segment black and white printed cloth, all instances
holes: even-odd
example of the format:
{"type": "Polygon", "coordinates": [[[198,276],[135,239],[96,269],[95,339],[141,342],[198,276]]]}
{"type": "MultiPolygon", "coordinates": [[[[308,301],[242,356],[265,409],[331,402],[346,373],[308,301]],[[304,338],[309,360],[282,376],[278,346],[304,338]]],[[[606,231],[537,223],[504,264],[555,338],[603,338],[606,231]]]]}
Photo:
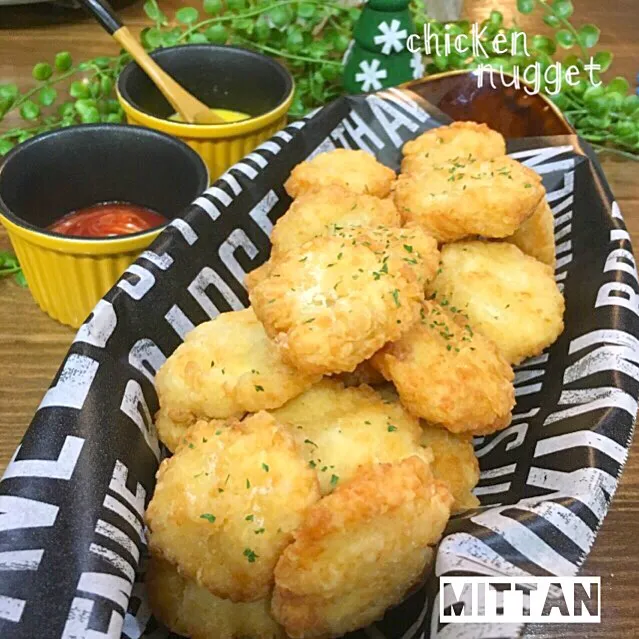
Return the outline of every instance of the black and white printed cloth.
{"type": "MultiPolygon", "coordinates": [[[[143,513],[153,491],[155,474],[161,454],[151,418],[159,406],[154,389],[154,374],[192,327],[221,313],[248,305],[243,276],[269,258],[269,233],[290,202],[282,186],[291,169],[309,156],[338,147],[364,149],[397,170],[403,142],[442,123],[442,118],[409,93],[394,89],[374,95],[340,99],[307,119],[293,123],[228,171],[145,251],[95,309],[78,334],[0,484],[0,636],[4,639],[166,638],[169,634],[151,618],[143,586],[145,547],[143,513]]],[[[451,521],[438,551],[434,573],[421,589],[362,635],[383,639],[516,637],[522,628],[512,625],[441,625],[438,620],[440,575],[574,575],[588,553],[611,500],[631,442],[639,392],[639,283],[627,229],[595,158],[576,136],[512,140],[509,153],[542,175],[554,215],[558,256],[556,278],[566,297],[566,331],[548,352],[519,366],[515,380],[517,403],[512,425],[500,433],[475,441],[482,472],[476,492],[484,507],[451,521]]]]}

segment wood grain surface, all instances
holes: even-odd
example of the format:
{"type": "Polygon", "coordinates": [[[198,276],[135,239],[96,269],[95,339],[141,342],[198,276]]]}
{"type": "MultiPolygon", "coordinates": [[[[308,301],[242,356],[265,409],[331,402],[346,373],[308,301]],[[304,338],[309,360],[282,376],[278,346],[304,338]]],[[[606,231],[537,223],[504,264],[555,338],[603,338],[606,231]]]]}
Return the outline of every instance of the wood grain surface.
{"type": "MultiPolygon", "coordinates": [[[[73,338],[73,331],[56,323],[41,312],[26,290],[7,280],[0,280],[0,473],[4,469],[20,440],[73,338]]],[[[636,543],[639,532],[639,456],[635,443],[612,506],[583,569],[583,574],[602,576],[602,625],[552,625],[527,627],[524,636],[543,638],[601,638],[628,639],[639,636],[639,626],[635,613],[636,599],[639,588],[639,554],[636,543]]],[[[77,59],[115,53],[116,47],[95,23],[79,11],[43,4],[18,7],[0,7],[0,82],[15,81],[24,86],[29,80],[33,63],[42,60],[51,60],[58,50],[69,50],[77,59]]],[[[635,0],[581,0],[576,3],[575,23],[592,22],[602,29],[601,45],[611,50],[615,56],[612,73],[634,79],[639,69],[639,2],[635,0]]],[[[635,246],[639,246],[639,163],[608,155],[602,157],[603,166],[633,238],[635,246]]],[[[508,21],[516,15],[515,0],[466,0],[464,14],[472,20],[484,19],[492,9],[501,9],[508,21]]],[[[137,30],[146,23],[140,3],[114,2],[125,22],[137,30]]],[[[518,23],[529,32],[546,30],[538,16],[518,17],[518,23]]],[[[178,0],[160,2],[168,13],[183,3],[178,0]]],[[[0,229],[0,250],[9,246],[5,231],[0,229]]]]}

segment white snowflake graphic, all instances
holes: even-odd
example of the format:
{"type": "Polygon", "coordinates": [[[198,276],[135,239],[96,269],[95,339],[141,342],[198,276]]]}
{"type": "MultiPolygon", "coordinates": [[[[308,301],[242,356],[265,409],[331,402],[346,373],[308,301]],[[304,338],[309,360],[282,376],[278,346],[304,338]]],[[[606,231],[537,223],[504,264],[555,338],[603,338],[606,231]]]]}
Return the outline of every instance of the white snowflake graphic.
{"type": "Polygon", "coordinates": [[[359,65],[360,73],[355,74],[355,81],[361,83],[362,92],[367,92],[373,90],[379,90],[383,88],[383,84],[379,81],[386,78],[388,74],[386,69],[380,68],[382,63],[377,59],[373,59],[372,61],[362,60],[359,65]]]}
{"type": "Polygon", "coordinates": [[[400,21],[397,19],[393,19],[390,25],[384,20],[379,26],[379,30],[382,34],[374,36],[374,43],[378,45],[383,43],[382,54],[388,55],[393,51],[400,52],[403,48],[403,41],[409,36],[406,29],[399,30],[401,25],[400,21]]]}
{"type": "Polygon", "coordinates": [[[415,52],[410,62],[410,66],[413,71],[413,79],[419,79],[424,76],[425,68],[423,61],[422,56],[419,52],[415,52]]]}

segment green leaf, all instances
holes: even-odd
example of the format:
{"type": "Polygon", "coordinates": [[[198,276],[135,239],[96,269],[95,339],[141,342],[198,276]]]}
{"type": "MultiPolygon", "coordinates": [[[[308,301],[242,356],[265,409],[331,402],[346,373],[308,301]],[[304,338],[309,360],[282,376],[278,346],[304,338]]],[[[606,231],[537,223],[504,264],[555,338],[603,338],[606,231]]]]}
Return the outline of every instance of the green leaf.
{"type": "Polygon", "coordinates": [[[51,106],[57,98],[57,92],[55,88],[51,86],[46,86],[41,89],[38,95],[38,99],[41,105],[46,106],[51,106]]]}
{"type": "Polygon", "coordinates": [[[628,81],[623,77],[618,77],[615,78],[607,85],[606,89],[606,93],[612,94],[616,93],[621,95],[626,96],[629,90],[630,86],[628,81]]]}
{"type": "Polygon", "coordinates": [[[191,44],[206,44],[209,42],[207,37],[202,33],[191,33],[188,38],[188,42],[191,44]]]}
{"type": "Polygon", "coordinates": [[[204,12],[210,15],[217,15],[221,13],[223,9],[223,5],[221,0],[204,0],[203,5],[204,12]]]}
{"type": "Polygon", "coordinates": [[[164,36],[163,32],[159,29],[155,27],[151,27],[146,30],[143,35],[143,42],[151,49],[155,49],[163,44],[164,36]]]}
{"type": "Polygon", "coordinates": [[[11,83],[9,84],[4,84],[0,85],[0,97],[6,100],[7,104],[7,108],[11,106],[17,97],[19,93],[18,88],[16,84],[11,83]]]}
{"type": "Polygon", "coordinates": [[[109,123],[121,123],[125,120],[124,119],[123,115],[120,113],[109,113],[106,117],[106,121],[109,123]]]}
{"type": "Polygon", "coordinates": [[[213,44],[223,44],[227,42],[228,36],[228,32],[226,28],[221,24],[214,24],[209,27],[205,30],[205,35],[208,41],[213,44]]]}
{"type": "Polygon", "coordinates": [[[554,54],[556,50],[555,42],[550,38],[546,36],[540,35],[534,35],[532,42],[532,47],[537,51],[550,55],[554,54]]]}
{"type": "Polygon", "coordinates": [[[162,11],[159,6],[156,0],[146,0],[143,6],[143,8],[146,14],[150,19],[159,24],[166,25],[168,22],[167,16],[162,11]]]}
{"type": "Polygon", "coordinates": [[[270,36],[271,30],[270,26],[264,16],[260,16],[255,23],[255,28],[254,33],[257,41],[263,43],[268,41],[270,36]]]}
{"type": "Polygon", "coordinates": [[[291,27],[287,33],[286,48],[288,52],[293,53],[298,53],[303,49],[304,45],[304,39],[302,31],[296,27],[291,27]]]}
{"type": "Polygon", "coordinates": [[[57,112],[62,117],[67,117],[75,115],[75,110],[73,102],[65,102],[59,106],[57,112]]]}
{"type": "Polygon", "coordinates": [[[583,95],[583,99],[588,103],[592,101],[596,98],[603,96],[605,92],[603,86],[599,86],[589,85],[585,91],[583,95]]]}
{"type": "Polygon", "coordinates": [[[600,29],[592,24],[588,24],[581,27],[578,32],[578,38],[581,45],[585,48],[590,48],[594,47],[597,43],[599,39],[600,33],[600,29]]]}
{"type": "Polygon", "coordinates": [[[247,6],[247,0],[226,0],[226,3],[229,10],[237,12],[243,11],[247,6]]]}
{"type": "Polygon", "coordinates": [[[90,94],[89,88],[84,82],[80,81],[75,81],[70,85],[69,92],[70,96],[74,98],[79,99],[88,98],[90,94]]]}
{"type": "Polygon", "coordinates": [[[39,81],[44,81],[48,80],[51,76],[53,72],[51,65],[47,63],[38,63],[33,67],[32,74],[33,78],[39,81]]]}
{"type": "Polygon", "coordinates": [[[594,56],[594,63],[601,66],[600,72],[604,72],[608,70],[613,60],[613,54],[607,51],[599,51],[594,56]]]}
{"type": "Polygon", "coordinates": [[[566,29],[561,29],[556,32],[556,38],[557,44],[562,47],[567,49],[572,47],[575,43],[575,38],[572,32],[566,29]]]}
{"type": "Polygon", "coordinates": [[[56,54],[54,63],[56,68],[58,72],[64,72],[70,69],[72,65],[72,58],[69,52],[64,51],[56,54]]]}
{"type": "Polygon", "coordinates": [[[22,287],[25,288],[27,287],[27,283],[26,278],[22,270],[21,270],[14,274],[14,279],[17,284],[22,287]]]}
{"type": "Polygon", "coordinates": [[[30,121],[37,119],[40,114],[40,110],[39,106],[32,101],[28,100],[23,103],[20,109],[20,113],[23,118],[30,121]]]}
{"type": "Polygon", "coordinates": [[[639,108],[639,95],[633,94],[634,95],[629,95],[625,97],[624,102],[622,107],[625,114],[630,115],[636,112],[639,108]]]}
{"type": "Polygon", "coordinates": [[[314,17],[316,12],[316,5],[309,3],[301,2],[298,7],[298,16],[305,19],[309,19],[314,17]]]}
{"type": "Polygon", "coordinates": [[[564,19],[568,18],[573,14],[574,8],[571,0],[555,0],[552,6],[552,10],[554,14],[560,18],[564,19]]]}
{"type": "Polygon", "coordinates": [[[534,9],[534,0],[517,0],[517,8],[520,13],[525,14],[530,14],[534,9]]]}
{"type": "Polygon", "coordinates": [[[267,15],[271,22],[273,26],[279,29],[282,29],[288,25],[292,18],[291,12],[287,6],[277,6],[270,10],[267,15]]]}
{"type": "MultiPolygon", "coordinates": [[[[0,156],[2,156],[8,153],[14,146],[14,144],[8,140],[4,139],[0,139],[0,156]]],[[[2,259],[2,256],[0,256],[0,259],[2,259]]]]}
{"type": "Polygon", "coordinates": [[[93,64],[100,69],[104,69],[108,68],[111,64],[112,58],[105,56],[100,56],[93,59],[93,64]]]}
{"type": "Polygon", "coordinates": [[[194,24],[197,20],[199,15],[198,11],[192,7],[183,7],[176,11],[175,16],[176,20],[181,23],[186,25],[190,25],[194,24]]]}
{"type": "Polygon", "coordinates": [[[551,27],[555,28],[559,27],[561,23],[560,20],[554,15],[550,14],[545,16],[544,16],[543,20],[545,24],[546,24],[551,27]]]}

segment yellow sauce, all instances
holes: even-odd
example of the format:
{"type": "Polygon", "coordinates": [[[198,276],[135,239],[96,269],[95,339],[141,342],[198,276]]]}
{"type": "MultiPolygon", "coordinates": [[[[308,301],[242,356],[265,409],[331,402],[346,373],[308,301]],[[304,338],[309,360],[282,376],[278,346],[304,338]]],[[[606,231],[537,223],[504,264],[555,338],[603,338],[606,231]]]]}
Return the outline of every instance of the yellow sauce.
{"type": "MultiPolygon", "coordinates": [[[[249,119],[252,116],[239,112],[225,109],[215,108],[211,108],[211,112],[217,115],[227,123],[237,122],[249,119]]],[[[183,122],[182,118],[177,112],[168,117],[169,120],[177,122],[183,122]]]]}

